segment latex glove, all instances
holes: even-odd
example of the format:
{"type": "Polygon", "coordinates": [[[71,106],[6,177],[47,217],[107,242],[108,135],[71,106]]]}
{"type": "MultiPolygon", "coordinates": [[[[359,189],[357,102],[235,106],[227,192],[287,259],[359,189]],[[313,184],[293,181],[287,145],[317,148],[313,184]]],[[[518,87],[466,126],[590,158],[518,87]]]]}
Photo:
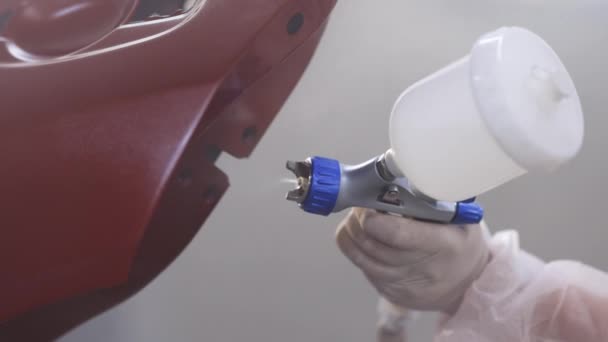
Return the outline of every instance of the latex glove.
{"type": "Polygon", "coordinates": [[[474,280],[478,278],[489,261],[489,252],[486,235],[480,225],[459,226],[435,224],[384,214],[371,210],[357,208],[352,210],[339,226],[336,235],[337,244],[341,250],[365,275],[382,296],[398,306],[418,310],[429,310],[453,313],[458,307],[465,292],[474,280]]]}

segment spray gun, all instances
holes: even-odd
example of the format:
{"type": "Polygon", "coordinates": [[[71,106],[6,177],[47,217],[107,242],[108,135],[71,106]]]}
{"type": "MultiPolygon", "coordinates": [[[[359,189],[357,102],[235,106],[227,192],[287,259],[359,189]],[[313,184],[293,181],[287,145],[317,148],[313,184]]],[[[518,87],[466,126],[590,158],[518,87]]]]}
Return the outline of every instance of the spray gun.
{"type": "Polygon", "coordinates": [[[287,162],[287,168],[295,174],[298,186],[287,193],[287,199],[296,202],[305,212],[326,215],[352,207],[363,207],[428,221],[458,224],[479,223],[483,216],[483,210],[475,201],[474,197],[531,171],[550,171],[576,156],[582,144],[584,127],[581,105],[574,85],[566,69],[554,51],[537,35],[523,28],[507,27],[485,34],[477,40],[469,54],[415,84],[403,92],[394,105],[389,124],[390,150],[359,165],[345,165],[334,159],[319,157],[287,162]]]}
{"type": "Polygon", "coordinates": [[[314,214],[327,215],[333,212],[338,212],[350,207],[363,207],[419,219],[445,223],[466,224],[477,223],[482,219],[483,213],[482,208],[471,200],[461,202],[443,201],[433,199],[417,191],[409,181],[400,172],[394,163],[392,149],[383,154],[359,165],[344,165],[336,160],[322,157],[315,157],[309,158],[305,161],[287,161],[287,168],[295,174],[298,186],[287,193],[287,199],[298,203],[303,210],[314,214]]]}

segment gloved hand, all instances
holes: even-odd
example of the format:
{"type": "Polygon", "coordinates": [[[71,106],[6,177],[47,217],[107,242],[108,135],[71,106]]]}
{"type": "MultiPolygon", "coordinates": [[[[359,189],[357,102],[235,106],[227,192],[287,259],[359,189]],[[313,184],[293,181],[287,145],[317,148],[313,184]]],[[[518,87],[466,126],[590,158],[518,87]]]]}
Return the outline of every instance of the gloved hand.
{"type": "Polygon", "coordinates": [[[458,307],[464,294],[474,280],[478,278],[489,261],[490,257],[485,230],[479,225],[458,226],[429,223],[381,213],[372,210],[356,208],[352,210],[339,226],[336,233],[337,244],[341,250],[365,275],[382,296],[396,305],[410,309],[454,313],[458,307]]]}

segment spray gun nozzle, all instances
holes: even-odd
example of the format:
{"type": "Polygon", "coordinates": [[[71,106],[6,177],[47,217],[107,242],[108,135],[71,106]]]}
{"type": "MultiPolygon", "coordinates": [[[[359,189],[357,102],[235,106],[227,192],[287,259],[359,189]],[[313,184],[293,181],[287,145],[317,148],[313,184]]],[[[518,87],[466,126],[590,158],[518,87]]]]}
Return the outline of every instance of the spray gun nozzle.
{"type": "Polygon", "coordinates": [[[311,171],[311,163],[309,160],[296,162],[297,161],[287,161],[286,168],[294,173],[297,183],[296,188],[288,192],[286,196],[286,199],[294,202],[301,203],[306,199],[310,185],[311,171]]]}

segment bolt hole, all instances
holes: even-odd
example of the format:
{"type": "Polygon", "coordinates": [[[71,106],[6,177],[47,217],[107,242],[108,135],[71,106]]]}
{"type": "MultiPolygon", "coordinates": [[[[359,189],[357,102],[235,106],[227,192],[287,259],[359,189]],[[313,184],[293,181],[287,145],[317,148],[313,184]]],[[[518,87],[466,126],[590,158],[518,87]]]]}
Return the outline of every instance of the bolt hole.
{"type": "Polygon", "coordinates": [[[205,204],[210,205],[216,202],[218,198],[218,191],[216,187],[214,186],[210,186],[206,191],[204,195],[204,198],[205,204]]]}
{"type": "Polygon", "coordinates": [[[206,147],[205,152],[205,157],[207,161],[214,163],[219,157],[221,153],[221,150],[215,145],[210,145],[206,147]]]}
{"type": "Polygon", "coordinates": [[[190,186],[193,182],[193,173],[191,169],[184,169],[179,172],[177,176],[177,180],[179,184],[185,187],[190,186]]]}
{"type": "Polygon", "coordinates": [[[256,142],[258,135],[257,129],[253,126],[250,126],[243,131],[242,136],[242,141],[246,144],[251,145],[256,142]]]}
{"type": "Polygon", "coordinates": [[[13,13],[10,9],[2,13],[0,13],[0,31],[2,31],[7,25],[9,21],[13,15],[13,13]]]}
{"type": "Polygon", "coordinates": [[[304,16],[302,13],[298,12],[298,13],[294,14],[289,20],[287,24],[287,31],[289,35],[293,35],[297,33],[301,28],[303,26],[304,20],[304,16]]]}

